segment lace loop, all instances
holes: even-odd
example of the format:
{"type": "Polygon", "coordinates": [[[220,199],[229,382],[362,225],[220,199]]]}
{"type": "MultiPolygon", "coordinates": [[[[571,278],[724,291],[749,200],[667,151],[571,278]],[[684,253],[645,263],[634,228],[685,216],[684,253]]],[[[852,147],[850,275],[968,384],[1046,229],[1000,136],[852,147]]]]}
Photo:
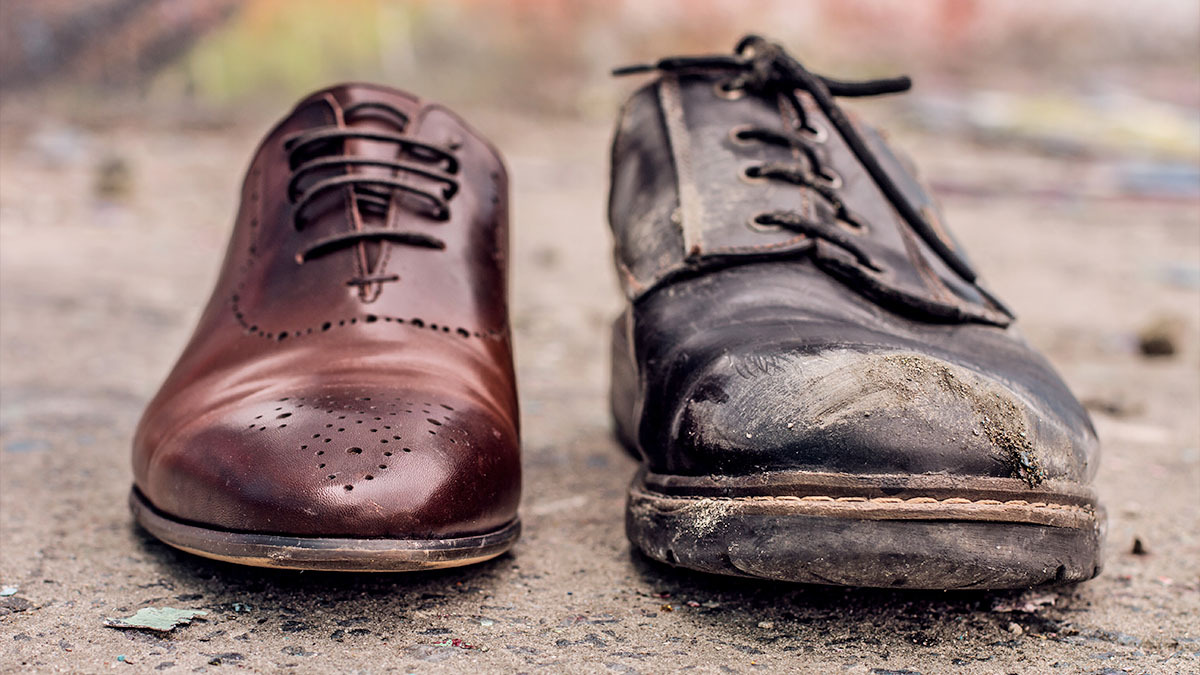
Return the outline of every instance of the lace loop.
{"type": "Polygon", "coordinates": [[[375,166],[415,174],[444,184],[442,195],[443,199],[448,200],[458,191],[458,183],[449,177],[413,164],[387,160],[380,160],[344,155],[339,155],[330,157],[322,157],[306,162],[294,170],[287,187],[287,194],[290,201],[295,202],[299,196],[297,186],[302,177],[312,171],[324,168],[349,165],[360,166],[375,166]]]}
{"type": "Polygon", "coordinates": [[[438,238],[421,233],[390,230],[384,229],[371,229],[337,234],[318,240],[304,250],[298,257],[298,262],[302,263],[330,252],[351,246],[360,242],[382,240],[400,244],[441,250],[445,248],[445,244],[438,238]]]}
{"type": "MultiPolygon", "coordinates": [[[[946,243],[895,183],[834,99],[835,96],[848,97],[872,96],[902,92],[911,88],[911,80],[905,76],[853,82],[833,79],[813,74],[780,46],[756,35],[747,35],[736,45],[733,55],[677,56],[662,59],[652,64],[642,64],[615,69],[612,73],[617,76],[646,72],[711,71],[732,72],[735,78],[728,83],[763,96],[784,96],[800,118],[800,128],[809,128],[802,105],[796,94],[798,90],[807,92],[820,110],[904,221],[948,266],[969,283],[975,282],[976,274],[969,264],[946,243]]],[[[792,224],[792,229],[802,227],[840,247],[846,248],[861,264],[877,269],[867,263],[864,252],[837,228],[815,228],[813,223],[798,225],[792,224]]],[[[817,156],[804,149],[809,145],[793,137],[768,130],[758,130],[761,141],[794,146],[805,153],[815,174],[820,163],[811,161],[817,156]]],[[[780,170],[776,175],[787,180],[800,177],[798,173],[780,170]]],[[[805,178],[806,183],[825,195],[829,194],[805,178]]]]}
{"type": "Polygon", "coordinates": [[[775,225],[817,239],[821,239],[836,245],[851,254],[859,264],[876,272],[882,271],[881,267],[867,254],[851,236],[834,226],[824,222],[808,220],[795,213],[787,211],[777,211],[760,214],[754,218],[755,222],[764,225],[775,225]]]}
{"type": "MultiPolygon", "coordinates": [[[[447,202],[438,196],[415,187],[395,178],[374,177],[346,174],[320,180],[302,194],[294,205],[297,229],[302,230],[305,222],[300,216],[306,206],[327,190],[343,186],[379,186],[410,193],[424,200],[432,206],[430,216],[437,220],[448,220],[449,212],[447,202]]],[[[373,201],[378,197],[368,193],[365,197],[365,201],[373,201]]],[[[364,194],[357,197],[363,198],[364,194]]]]}
{"type": "Polygon", "coordinates": [[[457,174],[459,167],[457,158],[451,153],[436,146],[411,139],[398,133],[338,127],[323,127],[294,134],[283,141],[291,159],[314,144],[324,141],[362,140],[395,143],[401,150],[419,157],[423,155],[431,161],[445,161],[444,171],[449,174],[457,174]]]}
{"type": "MultiPolygon", "coordinates": [[[[347,189],[347,197],[358,210],[365,208],[385,216],[396,202],[395,195],[400,192],[415,197],[428,207],[419,213],[440,221],[448,220],[450,215],[448,202],[459,191],[459,182],[452,177],[459,172],[459,160],[449,151],[395,132],[352,128],[339,121],[338,125],[305,130],[285,138],[283,143],[292,171],[285,193],[293,205],[293,223],[297,231],[303,230],[306,224],[304,213],[317,198],[332,190],[347,189]],[[342,144],[351,139],[395,144],[409,161],[354,156],[341,150],[321,152],[329,144],[342,144]],[[304,177],[314,172],[345,167],[347,172],[321,178],[301,190],[300,184],[304,177]],[[403,175],[412,175],[442,185],[440,190],[430,191],[403,179],[403,175]],[[386,176],[349,172],[356,165],[389,169],[393,175],[386,176]]],[[[298,264],[357,244],[378,241],[440,250],[446,248],[443,240],[428,234],[379,228],[371,228],[336,234],[309,244],[295,256],[298,264]]],[[[409,117],[389,104],[367,101],[344,108],[339,120],[369,111],[391,117],[401,130],[408,125],[409,117]]],[[[351,280],[351,285],[363,286],[399,279],[396,275],[363,275],[351,280]]]]}

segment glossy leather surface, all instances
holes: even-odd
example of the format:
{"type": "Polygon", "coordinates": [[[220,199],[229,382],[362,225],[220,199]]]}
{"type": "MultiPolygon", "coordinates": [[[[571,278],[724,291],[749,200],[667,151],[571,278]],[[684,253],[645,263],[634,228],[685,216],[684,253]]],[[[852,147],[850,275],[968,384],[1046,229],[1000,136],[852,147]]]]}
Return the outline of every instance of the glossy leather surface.
{"type": "MultiPolygon", "coordinates": [[[[133,462],[136,486],[157,509],[176,519],[234,531],[321,536],[423,538],[466,536],[495,530],[515,519],[520,483],[517,403],[507,311],[507,175],[497,150],[451,111],[401,91],[355,83],[313,93],[270,131],[254,155],[243,186],[241,205],[217,286],[189,344],[142,418],[134,439],[133,462]],[[456,160],[453,172],[393,142],[356,138],[338,140],[325,154],[408,162],[447,174],[459,187],[448,200],[448,220],[434,219],[395,190],[382,213],[358,208],[349,186],[327,192],[304,209],[303,228],[297,227],[288,190],[297,163],[287,143],[298,134],[320,128],[376,131],[447,149],[456,160]],[[299,256],[317,242],[365,228],[423,233],[444,243],[442,250],[367,239],[304,261],[299,256]]],[[[423,176],[370,165],[337,165],[300,177],[297,192],[326,177],[356,173],[398,179],[425,190],[440,183],[423,176]]]]}

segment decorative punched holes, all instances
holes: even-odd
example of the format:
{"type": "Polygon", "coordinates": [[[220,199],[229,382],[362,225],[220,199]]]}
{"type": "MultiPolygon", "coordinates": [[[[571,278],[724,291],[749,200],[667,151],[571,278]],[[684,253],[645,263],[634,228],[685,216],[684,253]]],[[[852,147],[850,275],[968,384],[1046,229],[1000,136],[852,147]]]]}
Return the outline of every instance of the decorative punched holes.
{"type": "MultiPolygon", "coordinates": [[[[315,332],[327,332],[336,327],[352,326],[359,323],[360,317],[354,317],[324,322],[317,327],[308,327],[290,331],[286,330],[277,333],[261,329],[259,325],[249,322],[240,306],[240,294],[234,294],[231,299],[231,304],[235,318],[242,327],[245,333],[266,339],[282,342],[289,337],[299,337],[311,335],[315,332]]],[[[500,341],[508,338],[508,329],[471,330],[464,327],[454,327],[432,323],[426,323],[422,318],[408,318],[367,314],[361,317],[363,323],[376,323],[380,322],[404,325],[450,335],[455,335],[464,339],[474,338],[500,341]]]]}
{"type": "Polygon", "coordinates": [[[363,482],[383,479],[391,472],[404,469],[404,463],[396,464],[395,459],[411,453],[425,433],[439,436],[456,446],[470,446],[463,430],[455,426],[450,414],[456,410],[450,405],[433,402],[416,402],[397,398],[362,396],[349,399],[342,396],[328,395],[312,397],[284,397],[275,401],[262,413],[255,412],[244,431],[256,434],[268,431],[269,421],[282,422],[270,431],[281,438],[294,437],[295,448],[310,459],[318,478],[350,493],[363,482]]]}

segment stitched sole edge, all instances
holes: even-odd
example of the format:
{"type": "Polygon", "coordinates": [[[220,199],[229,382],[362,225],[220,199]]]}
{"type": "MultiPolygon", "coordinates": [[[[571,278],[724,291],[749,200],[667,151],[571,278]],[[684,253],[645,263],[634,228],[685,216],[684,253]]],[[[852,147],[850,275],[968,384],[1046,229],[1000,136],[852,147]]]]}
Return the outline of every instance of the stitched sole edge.
{"type": "MultiPolygon", "coordinates": [[[[1084,581],[1099,573],[1106,522],[1103,509],[1095,504],[1057,503],[1050,494],[1042,501],[984,499],[965,491],[955,497],[835,497],[798,490],[792,495],[730,497],[665,494],[647,488],[640,471],[630,488],[626,514],[627,536],[649,558],[671,565],[709,573],[805,583],[850,586],[922,589],[986,589],[1019,588],[1084,581]]],[[[1064,495],[1064,502],[1077,501],[1064,495]]]]}
{"type": "Polygon", "coordinates": [[[519,537],[521,526],[517,519],[497,531],[481,535],[446,539],[367,539],[324,537],[307,537],[233,532],[185,523],[157,510],[134,488],[130,491],[129,504],[137,523],[155,537],[174,548],[203,557],[247,566],[312,571],[395,572],[427,570],[468,565],[486,561],[507,551],[519,537]]]}

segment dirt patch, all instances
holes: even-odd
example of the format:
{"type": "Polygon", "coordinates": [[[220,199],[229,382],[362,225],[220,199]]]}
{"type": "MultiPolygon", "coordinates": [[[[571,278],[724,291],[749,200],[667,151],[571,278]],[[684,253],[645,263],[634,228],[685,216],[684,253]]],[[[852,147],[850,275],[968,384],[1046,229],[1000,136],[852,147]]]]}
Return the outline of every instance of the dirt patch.
{"type": "Polygon", "coordinates": [[[1012,476],[1023,480],[1033,487],[1044,481],[1046,475],[1041,466],[1029,437],[1028,426],[1020,407],[1007,395],[997,390],[968,385],[943,363],[915,355],[886,355],[883,360],[901,370],[910,384],[920,387],[932,386],[954,395],[969,403],[977,417],[979,430],[1003,456],[1003,460],[1010,469],[1012,476]]]}

